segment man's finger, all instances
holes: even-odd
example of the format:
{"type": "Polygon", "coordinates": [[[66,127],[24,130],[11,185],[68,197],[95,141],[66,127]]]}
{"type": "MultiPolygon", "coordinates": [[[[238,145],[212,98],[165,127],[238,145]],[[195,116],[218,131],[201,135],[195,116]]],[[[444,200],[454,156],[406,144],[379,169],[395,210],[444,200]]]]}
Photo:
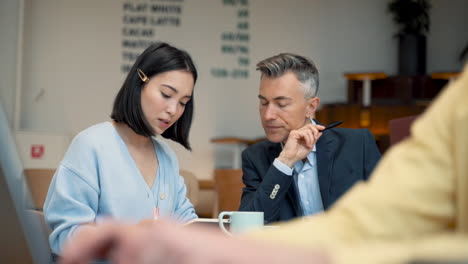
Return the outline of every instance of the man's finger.
{"type": "MultiPolygon", "coordinates": [[[[318,140],[320,131],[318,126],[317,126],[310,124],[305,127],[312,133],[313,137],[313,142],[312,140],[310,148],[313,148],[313,146],[316,142],[318,140]]],[[[323,127],[322,125],[321,127],[323,127]]]]}
{"type": "Polygon", "coordinates": [[[317,125],[315,126],[319,131],[320,129],[320,131],[325,129],[326,127],[322,125],[317,125]]]}
{"type": "Polygon", "coordinates": [[[314,136],[311,130],[306,128],[307,129],[300,130],[300,132],[304,140],[305,144],[308,147],[306,148],[310,148],[311,144],[313,144],[314,140],[314,136]]]}

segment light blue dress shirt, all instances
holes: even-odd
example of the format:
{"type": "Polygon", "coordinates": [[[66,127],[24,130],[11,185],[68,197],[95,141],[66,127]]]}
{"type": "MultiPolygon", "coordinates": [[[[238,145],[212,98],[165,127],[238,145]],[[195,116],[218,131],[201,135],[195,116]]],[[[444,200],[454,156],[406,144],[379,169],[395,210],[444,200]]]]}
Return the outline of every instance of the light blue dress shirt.
{"type": "MultiPolygon", "coordinates": [[[[273,165],[279,170],[286,174],[294,177],[294,181],[299,192],[300,201],[304,216],[312,215],[324,211],[319,185],[317,167],[316,146],[314,145],[313,149],[307,156],[307,160],[304,162],[300,160],[295,163],[292,169],[277,159],[275,159],[273,165]]],[[[313,124],[316,123],[312,120],[313,124]]]]}
{"type": "Polygon", "coordinates": [[[91,127],[81,132],[74,138],[52,180],[44,206],[44,210],[46,221],[52,231],[49,239],[52,251],[59,255],[63,244],[76,230],[83,223],[99,223],[102,219],[111,218],[130,223],[136,223],[144,219],[154,219],[154,209],[158,208],[160,217],[167,217],[180,222],[185,222],[197,217],[193,206],[186,197],[186,189],[183,178],[179,174],[179,165],[175,155],[168,145],[158,138],[152,138],[159,163],[157,174],[153,186],[149,187],[142,176],[125,143],[110,122],[105,122],[91,127]]]}

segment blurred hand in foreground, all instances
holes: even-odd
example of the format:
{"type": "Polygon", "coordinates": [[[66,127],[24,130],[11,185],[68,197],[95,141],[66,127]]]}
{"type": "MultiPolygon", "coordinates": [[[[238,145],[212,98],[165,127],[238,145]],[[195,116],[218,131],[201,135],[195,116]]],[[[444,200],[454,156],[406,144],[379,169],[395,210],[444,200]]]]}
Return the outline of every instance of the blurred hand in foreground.
{"type": "Polygon", "coordinates": [[[251,240],[240,237],[231,237],[215,230],[191,226],[182,226],[160,221],[134,225],[128,225],[112,222],[105,223],[94,228],[80,230],[66,243],[59,263],[66,264],[88,263],[99,258],[109,260],[113,263],[189,263],[193,264],[232,263],[272,264],[279,263],[328,263],[327,257],[323,254],[318,252],[309,252],[303,249],[298,249],[251,240]]]}

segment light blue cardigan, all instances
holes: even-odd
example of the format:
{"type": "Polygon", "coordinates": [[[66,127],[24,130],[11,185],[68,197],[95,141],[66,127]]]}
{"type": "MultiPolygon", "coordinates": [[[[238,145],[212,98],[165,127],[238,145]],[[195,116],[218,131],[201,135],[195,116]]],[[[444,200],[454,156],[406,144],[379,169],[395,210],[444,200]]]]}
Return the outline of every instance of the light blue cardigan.
{"type": "Polygon", "coordinates": [[[110,122],[105,122],[91,127],[78,134],[71,143],[50,185],[44,207],[44,212],[47,223],[52,230],[49,240],[53,253],[60,254],[63,244],[82,223],[97,223],[104,218],[111,218],[131,223],[136,223],[144,219],[153,219],[154,208],[159,208],[160,217],[167,217],[182,222],[197,218],[193,206],[186,197],[186,189],[183,179],[179,174],[179,166],[176,156],[169,146],[159,139],[153,138],[159,164],[156,180],[151,189],[145,182],[124,142],[110,122]]]}

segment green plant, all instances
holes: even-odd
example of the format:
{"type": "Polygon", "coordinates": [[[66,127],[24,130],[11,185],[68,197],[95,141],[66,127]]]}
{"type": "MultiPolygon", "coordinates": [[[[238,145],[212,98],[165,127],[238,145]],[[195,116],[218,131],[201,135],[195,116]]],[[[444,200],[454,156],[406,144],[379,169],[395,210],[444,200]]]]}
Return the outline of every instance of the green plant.
{"type": "Polygon", "coordinates": [[[394,22],[398,25],[399,29],[396,35],[407,34],[419,34],[424,35],[428,33],[430,28],[430,22],[429,11],[431,6],[428,0],[392,0],[388,5],[388,10],[393,16],[394,22]]]}

